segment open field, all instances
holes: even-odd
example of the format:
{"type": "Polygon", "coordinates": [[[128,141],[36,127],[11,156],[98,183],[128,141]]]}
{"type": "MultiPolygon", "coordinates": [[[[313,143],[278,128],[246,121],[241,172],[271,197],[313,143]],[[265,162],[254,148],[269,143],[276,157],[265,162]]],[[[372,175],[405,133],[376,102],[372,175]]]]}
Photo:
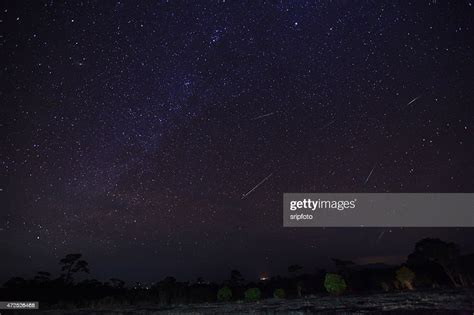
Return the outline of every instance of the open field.
{"type": "Polygon", "coordinates": [[[56,315],[62,314],[77,315],[93,314],[112,315],[141,314],[139,315],[170,314],[263,314],[295,314],[299,315],[317,313],[378,313],[382,311],[393,313],[404,313],[409,312],[419,314],[431,314],[435,313],[444,314],[474,314],[474,290],[440,290],[438,291],[423,291],[361,295],[349,295],[337,297],[327,296],[313,296],[305,298],[287,300],[269,299],[254,303],[239,302],[229,303],[216,303],[185,305],[178,305],[167,307],[155,307],[151,305],[144,305],[118,309],[98,309],[92,310],[88,309],[74,310],[54,310],[35,312],[35,314],[56,315]]]}

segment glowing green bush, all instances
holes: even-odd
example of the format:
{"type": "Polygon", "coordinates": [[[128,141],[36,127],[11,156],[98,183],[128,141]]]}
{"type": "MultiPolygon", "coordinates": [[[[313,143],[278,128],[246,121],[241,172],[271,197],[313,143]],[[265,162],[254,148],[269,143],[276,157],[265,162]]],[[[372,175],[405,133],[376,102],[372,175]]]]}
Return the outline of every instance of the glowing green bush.
{"type": "Polygon", "coordinates": [[[259,300],[261,296],[261,292],[259,288],[250,288],[246,290],[244,296],[245,294],[245,300],[248,301],[257,301],[259,300]]]}
{"type": "Polygon", "coordinates": [[[284,299],[286,295],[285,296],[285,292],[284,289],[280,288],[279,288],[275,290],[273,294],[274,298],[283,299],[284,299]]]}
{"type": "Polygon", "coordinates": [[[226,286],[224,286],[218,290],[217,297],[218,301],[230,301],[232,297],[232,292],[230,288],[226,286]]]}
{"type": "Polygon", "coordinates": [[[347,287],[346,283],[343,278],[339,275],[337,274],[327,273],[325,277],[324,285],[328,293],[335,295],[339,295],[343,293],[346,289],[347,287]]]}

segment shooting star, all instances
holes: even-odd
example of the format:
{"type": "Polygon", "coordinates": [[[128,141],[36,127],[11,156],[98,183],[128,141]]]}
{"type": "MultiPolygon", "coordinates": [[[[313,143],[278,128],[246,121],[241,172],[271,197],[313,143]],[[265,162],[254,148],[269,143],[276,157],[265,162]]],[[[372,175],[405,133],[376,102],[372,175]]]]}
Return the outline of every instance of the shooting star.
{"type": "Polygon", "coordinates": [[[331,125],[335,122],[337,121],[335,119],[326,124],[322,127],[318,130],[320,131],[323,130],[331,125]]]}
{"type": "Polygon", "coordinates": [[[420,95],[416,97],[406,104],[405,106],[409,106],[410,105],[416,101],[422,96],[420,95]]]}
{"type": "Polygon", "coordinates": [[[256,185],[250,190],[246,193],[242,195],[241,200],[245,198],[249,195],[261,185],[272,176],[273,173],[271,173],[267,176],[256,185]]]}
{"type": "Polygon", "coordinates": [[[272,113],[269,113],[255,117],[249,120],[256,120],[266,117],[270,116],[275,114],[275,112],[270,112],[272,113]]]}
{"type": "Polygon", "coordinates": [[[377,244],[383,236],[385,232],[385,230],[381,232],[378,237],[376,241],[377,244]]]}
{"type": "Polygon", "coordinates": [[[369,174],[366,179],[364,183],[364,185],[366,185],[370,178],[376,166],[376,163],[375,163],[369,174]]]}

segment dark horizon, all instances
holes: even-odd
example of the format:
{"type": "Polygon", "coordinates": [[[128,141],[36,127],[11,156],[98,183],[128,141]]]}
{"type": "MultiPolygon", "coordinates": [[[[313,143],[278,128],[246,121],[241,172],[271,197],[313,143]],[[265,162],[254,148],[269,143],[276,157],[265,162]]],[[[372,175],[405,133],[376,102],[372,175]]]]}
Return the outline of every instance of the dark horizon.
{"type": "Polygon", "coordinates": [[[414,3],[326,1],[265,4],[234,2],[205,3],[87,2],[75,3],[35,2],[28,5],[5,1],[0,9],[2,77],[1,98],[1,121],[0,242],[2,261],[0,282],[17,275],[29,277],[39,270],[59,274],[58,260],[68,253],[81,253],[90,264],[91,277],[104,280],[113,277],[129,281],[157,282],[166,276],[192,281],[199,277],[222,281],[233,268],[241,271],[246,279],[257,278],[260,272],[283,273],[290,264],[300,264],[308,270],[331,266],[330,258],[378,260],[407,256],[420,238],[433,237],[459,244],[463,253],[474,252],[473,228],[284,228],[282,224],[282,194],[288,192],[466,192],[474,192],[473,137],[474,72],[473,53],[474,24],[472,3],[456,1],[421,1],[414,3]]]}
{"type": "MultiPolygon", "coordinates": [[[[390,229],[376,228],[324,228],[337,234],[346,229],[346,234],[350,236],[355,244],[361,241],[354,238],[360,229],[373,230],[374,239],[367,240],[372,246],[367,255],[350,256],[346,254],[352,246],[346,242],[342,242],[347,246],[340,246],[341,250],[333,252],[332,256],[319,256],[317,249],[313,248],[314,252],[303,259],[297,259],[297,256],[285,256],[280,252],[274,254],[273,258],[267,259],[258,255],[252,257],[259,262],[255,264],[253,259],[243,264],[237,265],[208,262],[193,262],[193,268],[189,269],[181,266],[168,267],[164,273],[161,266],[153,266],[147,259],[138,260],[134,263],[127,262],[123,269],[115,269],[122,258],[116,254],[106,258],[83,254],[83,258],[89,263],[90,273],[79,275],[79,279],[95,278],[100,281],[106,281],[112,278],[117,278],[126,281],[129,286],[137,281],[145,283],[155,283],[170,275],[180,281],[193,282],[199,277],[212,282],[221,282],[229,279],[230,271],[235,269],[241,271],[246,281],[256,281],[264,271],[270,277],[278,275],[283,276],[288,276],[287,267],[293,264],[302,265],[304,273],[313,273],[321,269],[334,270],[335,266],[332,258],[342,259],[352,261],[357,265],[384,264],[394,266],[405,263],[408,255],[413,251],[415,243],[424,238],[435,238],[441,234],[433,231],[441,231],[449,229],[451,233],[441,233],[450,236],[441,240],[458,244],[463,255],[474,253],[473,239],[462,238],[467,228],[447,228],[429,229],[432,233],[420,232],[421,228],[394,228],[390,229]],[[396,229],[399,233],[410,234],[414,241],[407,248],[406,253],[381,248],[380,240],[385,237],[384,230],[390,230],[387,242],[397,240],[396,229]],[[288,257],[275,264],[270,262],[282,256],[288,257]],[[375,249],[379,250],[376,252],[370,251],[375,249]],[[349,234],[347,230],[352,230],[349,234]],[[214,270],[218,267],[219,271],[214,270]]],[[[61,275],[59,260],[67,254],[74,253],[83,253],[85,251],[71,251],[52,259],[48,256],[48,262],[27,267],[20,265],[15,268],[9,269],[10,273],[3,273],[0,279],[2,283],[14,276],[20,276],[26,279],[32,278],[37,271],[46,271],[51,273],[52,277],[57,277],[61,275]]],[[[255,253],[259,251],[248,248],[243,251],[247,253],[255,253]]],[[[136,250],[137,255],[143,255],[142,251],[136,250]]],[[[302,248],[312,249],[311,245],[302,248]]],[[[405,246],[398,244],[399,248],[405,246]]],[[[286,248],[287,252],[292,251],[286,248]]]]}

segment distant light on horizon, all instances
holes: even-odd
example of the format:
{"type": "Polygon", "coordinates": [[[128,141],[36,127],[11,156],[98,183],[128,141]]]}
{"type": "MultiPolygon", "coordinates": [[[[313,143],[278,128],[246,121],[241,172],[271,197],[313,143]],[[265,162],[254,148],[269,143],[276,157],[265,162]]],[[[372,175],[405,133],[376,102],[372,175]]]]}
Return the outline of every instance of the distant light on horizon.
{"type": "Polygon", "coordinates": [[[267,273],[262,273],[259,278],[260,281],[265,281],[269,279],[269,277],[267,273]]]}

